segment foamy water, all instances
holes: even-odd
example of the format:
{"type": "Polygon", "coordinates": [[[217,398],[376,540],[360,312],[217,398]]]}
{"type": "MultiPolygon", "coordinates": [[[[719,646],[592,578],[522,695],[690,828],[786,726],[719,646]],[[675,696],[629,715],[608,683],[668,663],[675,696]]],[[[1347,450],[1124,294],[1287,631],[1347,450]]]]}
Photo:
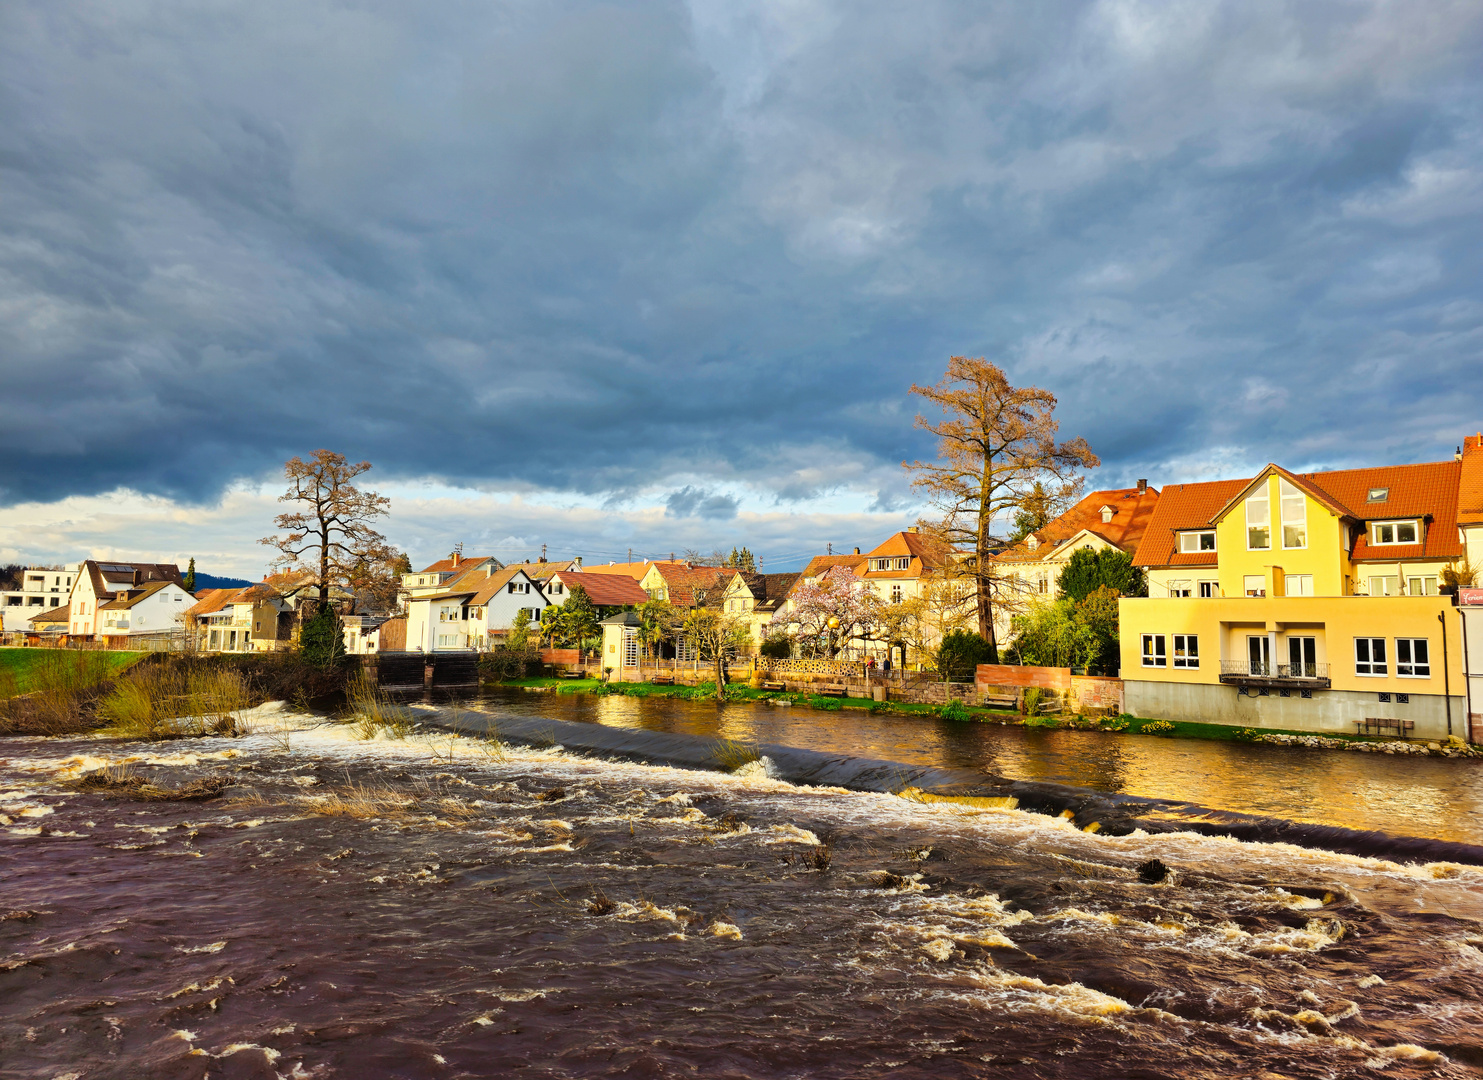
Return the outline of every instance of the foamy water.
{"type": "Polygon", "coordinates": [[[445,735],[359,741],[349,726],[263,711],[260,735],[153,745],[86,740],[7,740],[0,781],[7,919],[0,923],[0,1076],[488,1076],[521,1070],[535,1075],[950,1076],[1466,1075],[1483,1062],[1483,872],[1474,866],[1396,862],[1186,834],[1105,838],[1045,815],[784,784],[756,763],[738,776],[596,761],[552,749],[505,748],[445,735]],[[83,773],[124,764],[167,783],[210,774],[236,780],[225,798],[198,804],[140,803],[71,788],[83,773]],[[1141,885],[1135,867],[1157,857],[1173,871],[1161,884],[1141,885]],[[374,796],[367,817],[325,816],[357,794],[374,796]]]}

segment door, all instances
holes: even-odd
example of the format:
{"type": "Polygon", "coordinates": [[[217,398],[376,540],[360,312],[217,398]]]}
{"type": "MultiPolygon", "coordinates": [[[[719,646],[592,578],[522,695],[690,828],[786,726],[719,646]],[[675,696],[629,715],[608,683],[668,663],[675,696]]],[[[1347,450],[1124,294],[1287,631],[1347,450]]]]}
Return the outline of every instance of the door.
{"type": "Polygon", "coordinates": [[[1289,677],[1316,678],[1316,639],[1312,637],[1300,637],[1288,636],[1289,654],[1289,677]]]}
{"type": "Polygon", "coordinates": [[[1248,647],[1250,675],[1265,676],[1270,675],[1270,643],[1268,637],[1264,636],[1248,636],[1248,647]]]}

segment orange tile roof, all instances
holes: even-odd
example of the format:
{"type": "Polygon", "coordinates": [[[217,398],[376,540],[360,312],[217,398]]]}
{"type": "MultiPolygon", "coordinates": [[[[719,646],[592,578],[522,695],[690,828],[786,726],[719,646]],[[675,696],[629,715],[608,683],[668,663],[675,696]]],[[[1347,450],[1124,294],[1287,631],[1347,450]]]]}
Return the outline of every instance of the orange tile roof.
{"type": "Polygon", "coordinates": [[[1204,527],[1229,501],[1233,495],[1247,486],[1250,480],[1237,479],[1208,482],[1168,485],[1163,488],[1149,518],[1134,554],[1134,564],[1140,566],[1216,566],[1216,553],[1177,553],[1175,535],[1177,531],[1204,527]]]}
{"type": "Polygon", "coordinates": [[[866,558],[910,556],[921,560],[925,568],[932,569],[946,564],[950,551],[947,546],[930,536],[918,532],[902,531],[893,535],[867,554],[866,558]]]}
{"type": "MultiPolygon", "coordinates": [[[[696,590],[713,591],[720,583],[724,589],[723,581],[739,573],[737,569],[712,567],[691,567],[682,563],[658,563],[659,570],[667,585],[670,604],[687,607],[696,605],[696,590]]],[[[707,597],[711,602],[720,597],[707,597]]]]}
{"type": "Polygon", "coordinates": [[[458,556],[456,563],[454,555],[426,567],[416,573],[435,573],[469,569],[475,565],[484,562],[493,561],[491,557],[478,557],[458,556]]]}
{"type": "Polygon", "coordinates": [[[1296,474],[1272,465],[1253,479],[1166,486],[1133,561],[1140,566],[1215,566],[1215,553],[1176,553],[1174,533],[1178,530],[1195,529],[1213,524],[1258,477],[1275,471],[1341,516],[1361,522],[1430,517],[1423,544],[1372,546],[1366,531],[1360,533],[1351,556],[1354,561],[1391,561],[1413,559],[1454,559],[1463,553],[1457,533],[1459,488],[1463,475],[1463,464],[1451,461],[1296,474]],[[1384,502],[1368,502],[1370,489],[1388,488],[1384,502]]]}
{"type": "Polygon", "coordinates": [[[584,565],[581,572],[592,574],[625,575],[640,581],[646,574],[650,566],[654,565],[678,567],[683,567],[687,564],[678,561],[670,562],[642,561],[642,562],[610,563],[606,564],[584,565]]]}
{"type": "Polygon", "coordinates": [[[1135,551],[1149,526],[1160,497],[1159,490],[1150,486],[1140,493],[1138,488],[1096,490],[1088,494],[1062,514],[1032,534],[1038,546],[1031,551],[1027,537],[997,556],[999,562],[1031,562],[1044,560],[1058,547],[1083,531],[1093,532],[1108,543],[1125,551],[1135,551]],[[1115,511],[1110,522],[1103,522],[1101,510],[1110,505],[1115,511]]]}
{"type": "Polygon", "coordinates": [[[866,563],[866,556],[860,554],[834,555],[815,556],[807,565],[802,572],[802,578],[815,578],[820,576],[828,570],[837,566],[845,566],[855,570],[857,575],[861,573],[866,563]]]}
{"type": "Polygon", "coordinates": [[[1483,432],[1475,436],[1469,436],[1464,439],[1459,487],[1458,524],[1483,524],[1483,432]]]}
{"type": "Polygon", "coordinates": [[[242,590],[236,587],[205,590],[197,594],[198,602],[186,610],[184,614],[188,616],[200,616],[217,612],[227,605],[231,597],[242,590]]]}

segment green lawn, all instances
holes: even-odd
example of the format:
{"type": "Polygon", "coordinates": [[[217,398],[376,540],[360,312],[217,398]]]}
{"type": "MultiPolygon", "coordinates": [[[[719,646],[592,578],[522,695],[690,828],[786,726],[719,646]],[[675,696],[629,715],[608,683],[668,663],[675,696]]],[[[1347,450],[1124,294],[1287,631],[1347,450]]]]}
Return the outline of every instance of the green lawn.
{"type": "Polygon", "coordinates": [[[132,651],[79,651],[42,648],[0,648],[0,697],[26,693],[46,685],[49,676],[55,676],[57,665],[67,665],[82,673],[87,681],[93,682],[112,677],[146,654],[132,651]]]}

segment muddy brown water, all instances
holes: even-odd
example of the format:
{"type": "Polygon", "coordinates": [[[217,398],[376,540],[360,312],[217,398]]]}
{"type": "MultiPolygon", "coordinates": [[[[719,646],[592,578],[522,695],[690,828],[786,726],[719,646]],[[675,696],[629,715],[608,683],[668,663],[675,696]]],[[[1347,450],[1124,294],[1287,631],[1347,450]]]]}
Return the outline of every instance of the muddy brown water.
{"type": "Polygon", "coordinates": [[[935,718],[736,703],[723,704],[662,698],[643,699],[492,690],[474,703],[495,712],[785,745],[932,766],[974,768],[1019,780],[1048,781],[1112,793],[1184,801],[1214,808],[1295,821],[1483,845],[1483,762],[1321,751],[1270,745],[1067,731],[1032,730],[990,723],[944,721],[935,718]]]}
{"type": "Polygon", "coordinates": [[[7,739],[0,746],[0,1077],[860,1077],[1222,1077],[1477,1076],[1483,1064],[1483,870],[1443,863],[1417,866],[1191,835],[1098,837],[1042,815],[918,805],[887,795],[788,787],[753,766],[734,776],[579,759],[555,750],[496,750],[449,736],[359,743],[342,724],[299,732],[152,746],[84,740],[7,739]],[[196,804],[145,803],[71,786],[82,769],[130,758],[159,785],[219,775],[236,781],[225,798],[196,804]],[[1136,867],[1156,857],[1174,872],[1158,885],[1141,884],[1136,867]],[[324,810],[370,794],[370,817],[326,816],[324,810]]]}

